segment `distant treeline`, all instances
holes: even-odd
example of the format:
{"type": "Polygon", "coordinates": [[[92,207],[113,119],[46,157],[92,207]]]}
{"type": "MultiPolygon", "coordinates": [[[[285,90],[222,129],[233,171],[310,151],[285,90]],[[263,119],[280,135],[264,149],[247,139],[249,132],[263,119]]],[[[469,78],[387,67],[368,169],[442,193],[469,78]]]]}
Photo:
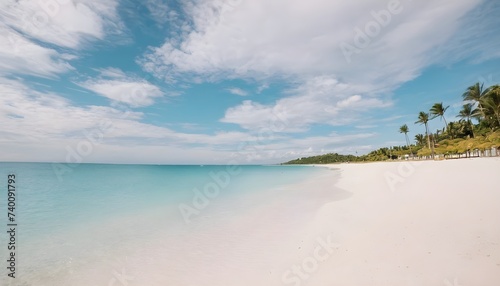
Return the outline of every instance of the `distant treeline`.
{"type": "Polygon", "coordinates": [[[325,164],[334,163],[353,162],[362,161],[359,156],[349,155],[342,155],[335,153],[332,153],[328,154],[309,157],[299,158],[282,164],[325,164]]]}
{"type": "MultiPolygon", "coordinates": [[[[410,153],[408,146],[394,146],[390,148],[380,148],[369,153],[365,155],[358,156],[352,155],[343,155],[336,153],[331,153],[327,154],[308,157],[303,157],[282,164],[327,164],[334,163],[357,162],[369,162],[382,161],[401,158],[403,156],[410,153]]],[[[415,149],[418,149],[417,145],[412,147],[415,149]]]]}
{"type": "Polygon", "coordinates": [[[330,163],[383,161],[393,159],[400,159],[408,157],[424,159],[430,159],[439,156],[446,158],[454,158],[463,154],[467,156],[474,152],[479,154],[483,151],[500,148],[500,85],[496,84],[485,89],[480,82],[468,87],[462,95],[464,103],[457,116],[461,120],[448,122],[444,116],[449,107],[440,102],[434,104],[428,112],[420,111],[415,124],[425,125],[425,134],[415,134],[415,143],[411,142],[408,135],[410,131],[407,124],[402,125],[398,131],[404,135],[406,140],[406,146],[383,147],[362,156],[344,155],[333,153],[296,159],[283,164],[326,164],[330,163]],[[436,118],[440,118],[445,126],[441,129],[431,132],[428,127],[428,122],[436,118]]]}

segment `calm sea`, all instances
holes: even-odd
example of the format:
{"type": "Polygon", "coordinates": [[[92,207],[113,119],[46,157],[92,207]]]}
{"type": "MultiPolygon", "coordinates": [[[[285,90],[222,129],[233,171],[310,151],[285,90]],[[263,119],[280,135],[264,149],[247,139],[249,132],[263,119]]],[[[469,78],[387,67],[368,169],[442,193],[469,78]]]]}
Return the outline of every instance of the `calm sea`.
{"type": "MultiPolygon", "coordinates": [[[[147,253],[148,246],[167,244],[174,249],[183,239],[183,235],[194,230],[198,231],[236,216],[266,201],[266,193],[280,193],[280,187],[296,183],[326,170],[319,168],[292,166],[183,166],[80,164],[76,165],[41,163],[0,163],[0,175],[1,197],[0,201],[1,253],[0,285],[104,285],[140,285],[138,275],[130,271],[154,265],[158,254],[147,253]],[[15,223],[15,279],[8,277],[10,252],[7,248],[10,237],[8,223],[15,223]],[[15,175],[15,207],[14,211],[15,221],[8,221],[8,185],[9,174],[15,175]],[[238,209],[230,207],[238,204],[238,209]],[[136,261],[128,261],[131,256],[136,261]]],[[[168,256],[168,252],[160,255],[168,256]]]]}

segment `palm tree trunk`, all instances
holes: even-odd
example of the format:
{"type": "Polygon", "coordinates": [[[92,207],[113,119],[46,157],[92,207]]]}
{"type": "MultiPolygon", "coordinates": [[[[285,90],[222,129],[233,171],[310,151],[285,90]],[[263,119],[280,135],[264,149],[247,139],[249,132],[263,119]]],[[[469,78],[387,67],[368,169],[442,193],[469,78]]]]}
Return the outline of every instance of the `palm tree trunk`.
{"type": "Polygon", "coordinates": [[[428,146],[431,151],[431,155],[433,160],[435,156],[434,151],[434,146],[433,142],[431,145],[430,135],[428,131],[428,128],[427,123],[425,124],[428,140],[428,146]]]}
{"type": "Polygon", "coordinates": [[[430,146],[430,138],[428,130],[427,123],[425,123],[426,132],[427,138],[428,148],[431,149],[430,146]]]}
{"type": "Polygon", "coordinates": [[[472,136],[472,138],[475,138],[474,131],[473,132],[474,127],[470,118],[469,117],[468,122],[471,130],[472,136]]]}
{"type": "Polygon", "coordinates": [[[410,153],[412,156],[413,158],[413,153],[410,145],[410,141],[408,136],[405,132],[406,142],[407,140],[407,145],[410,151],[410,153]]]}
{"type": "Polygon", "coordinates": [[[445,130],[446,132],[448,127],[447,123],[446,118],[445,120],[444,114],[442,117],[444,121],[445,125],[445,130]]]}

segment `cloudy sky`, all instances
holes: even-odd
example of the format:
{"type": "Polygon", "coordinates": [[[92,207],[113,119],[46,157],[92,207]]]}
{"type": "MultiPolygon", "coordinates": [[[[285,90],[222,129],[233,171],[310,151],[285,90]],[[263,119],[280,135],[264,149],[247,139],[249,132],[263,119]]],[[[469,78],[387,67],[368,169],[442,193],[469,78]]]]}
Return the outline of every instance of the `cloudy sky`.
{"type": "MultiPolygon", "coordinates": [[[[418,112],[428,110],[433,103],[442,101],[451,106],[446,117],[454,119],[460,107],[462,94],[466,87],[480,81],[488,85],[500,82],[500,2],[495,0],[308,0],[105,0],[2,0],[0,4],[0,161],[94,162],[183,164],[276,163],[299,157],[331,152],[361,154],[383,146],[405,144],[404,136],[398,133],[399,126],[406,123],[410,128],[410,138],[425,129],[414,124],[418,112]]],[[[431,130],[442,128],[442,123],[436,118],[431,124],[431,130]]]]}

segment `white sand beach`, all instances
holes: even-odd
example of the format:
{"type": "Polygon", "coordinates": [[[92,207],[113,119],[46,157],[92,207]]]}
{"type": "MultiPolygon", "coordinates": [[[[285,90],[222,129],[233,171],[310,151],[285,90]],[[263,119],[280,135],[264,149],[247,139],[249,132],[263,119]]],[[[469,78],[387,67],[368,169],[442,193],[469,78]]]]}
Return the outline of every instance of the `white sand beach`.
{"type": "MultiPolygon", "coordinates": [[[[500,285],[500,158],[482,158],[441,161],[377,163],[329,165],[332,168],[339,168],[342,174],[337,186],[353,194],[348,199],[327,203],[319,210],[311,228],[310,233],[332,232],[339,247],[326,261],[320,262],[318,268],[302,285],[428,285],[465,285],[500,285]]],[[[312,187],[325,187],[318,185],[312,187]]]]}

